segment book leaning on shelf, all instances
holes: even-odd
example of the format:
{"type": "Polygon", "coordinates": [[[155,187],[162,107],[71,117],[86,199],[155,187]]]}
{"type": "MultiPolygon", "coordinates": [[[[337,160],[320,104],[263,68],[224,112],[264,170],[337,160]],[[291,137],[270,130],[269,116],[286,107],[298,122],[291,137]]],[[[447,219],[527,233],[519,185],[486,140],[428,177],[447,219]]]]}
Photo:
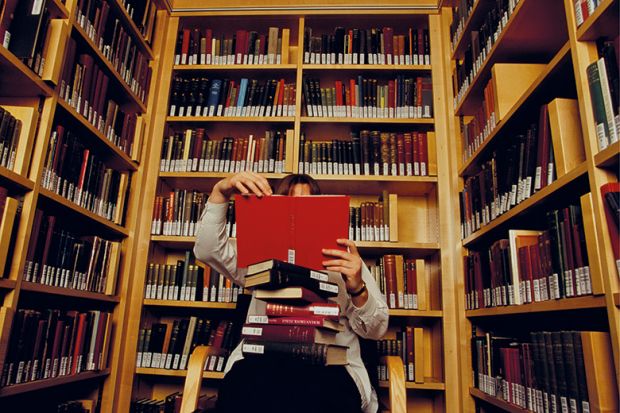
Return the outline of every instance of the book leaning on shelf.
{"type": "Polygon", "coordinates": [[[299,173],[315,174],[354,175],[426,176],[436,174],[435,168],[430,166],[429,151],[429,139],[435,139],[424,132],[397,133],[362,130],[358,133],[352,132],[349,139],[336,139],[329,141],[307,139],[305,133],[301,132],[299,151],[299,173]]]}
{"type": "Polygon", "coordinates": [[[305,115],[311,117],[342,117],[365,118],[433,118],[433,105],[432,82],[430,76],[411,77],[402,75],[397,75],[396,79],[384,80],[359,75],[344,82],[339,80],[334,81],[334,87],[322,87],[320,79],[306,77],[303,81],[303,94],[305,115]]]}
{"type": "Polygon", "coordinates": [[[7,275],[10,269],[10,261],[13,255],[14,242],[17,235],[17,225],[15,225],[21,213],[21,204],[20,200],[8,196],[9,192],[7,188],[0,186],[0,279],[7,275]]]}
{"type": "Polygon", "coordinates": [[[173,132],[164,137],[161,154],[160,171],[165,172],[239,172],[249,170],[261,173],[284,173],[286,140],[287,131],[266,130],[264,136],[233,137],[225,136],[220,139],[215,139],[208,136],[203,127],[195,129],[188,129],[183,132],[173,132]]]}
{"type": "Polygon", "coordinates": [[[37,209],[35,213],[30,240],[27,251],[23,277],[24,281],[52,286],[112,295],[115,293],[116,280],[121,252],[121,246],[120,242],[109,241],[98,236],[78,234],[67,227],[67,223],[55,216],[44,213],[41,209],[37,209]]]}
{"type": "Polygon", "coordinates": [[[530,340],[520,340],[509,337],[499,337],[489,333],[482,336],[473,336],[471,340],[474,386],[484,392],[527,410],[538,412],[549,411],[594,412],[607,412],[618,411],[618,392],[613,367],[610,339],[609,333],[589,331],[544,331],[530,333],[530,340]]]}
{"type": "Polygon", "coordinates": [[[185,370],[190,356],[195,347],[203,345],[211,347],[213,350],[205,365],[205,371],[223,371],[228,356],[237,339],[234,332],[234,325],[232,321],[222,320],[214,321],[193,316],[189,318],[177,319],[171,321],[154,323],[149,327],[141,328],[139,334],[136,367],[181,370],[185,370]]]}
{"type": "Polygon", "coordinates": [[[148,57],[138,46],[136,41],[123,25],[123,21],[119,18],[115,8],[110,6],[109,2],[114,0],[104,0],[100,2],[79,1],[77,7],[76,22],[84,31],[93,44],[111,64],[127,85],[142,102],[146,100],[151,74],[148,57]]]}
{"type": "Polygon", "coordinates": [[[403,65],[430,65],[430,43],[429,30],[425,28],[415,28],[409,27],[405,34],[395,34],[393,27],[353,28],[347,29],[341,26],[335,27],[332,33],[317,33],[307,25],[304,29],[304,64],[346,64],[403,65]]]}
{"type": "Polygon", "coordinates": [[[74,38],[69,38],[67,45],[67,51],[64,69],[61,76],[59,92],[59,97],[81,115],[110,141],[126,154],[133,154],[133,141],[136,129],[137,117],[136,113],[122,110],[120,104],[116,100],[113,89],[110,85],[110,79],[106,73],[106,69],[96,62],[92,55],[85,53],[79,53],[74,38]]]}
{"type": "Polygon", "coordinates": [[[346,347],[336,345],[336,334],[344,328],[336,321],[339,314],[339,307],[337,303],[330,303],[327,299],[336,297],[343,286],[340,274],[329,274],[274,259],[249,265],[246,277],[246,286],[254,289],[258,303],[255,314],[248,314],[248,320],[242,328],[242,351],[245,357],[258,357],[268,355],[286,360],[291,358],[312,364],[325,365],[336,365],[347,364],[346,347]],[[284,312],[296,315],[280,320],[276,315],[284,312]],[[340,285],[336,282],[340,277],[340,285]]]}
{"type": "Polygon", "coordinates": [[[112,314],[96,310],[87,312],[52,310],[39,311],[28,309],[19,309],[16,313],[6,359],[4,365],[1,385],[6,386],[50,378],[75,375],[85,371],[96,371],[105,369],[107,365],[107,357],[112,324],[112,314]]]}
{"type": "Polygon", "coordinates": [[[289,83],[284,79],[255,79],[243,78],[236,80],[226,78],[222,79],[211,79],[204,77],[187,77],[183,75],[176,75],[172,80],[169,112],[169,116],[189,117],[193,116],[228,117],[289,117],[295,115],[295,83],[289,83]]]}
{"type": "Polygon", "coordinates": [[[236,30],[231,36],[223,33],[218,35],[211,28],[203,29],[195,27],[181,29],[178,35],[175,56],[175,65],[217,65],[252,64],[256,65],[271,64],[289,64],[289,54],[290,29],[275,27],[268,27],[268,33],[260,33],[256,31],[236,30]]]}
{"type": "Polygon", "coordinates": [[[124,220],[124,207],[130,180],[129,175],[107,167],[105,163],[87,147],[82,142],[83,138],[71,131],[67,130],[61,125],[57,125],[51,136],[44,164],[42,182],[43,187],[100,216],[120,225],[124,220]]]}

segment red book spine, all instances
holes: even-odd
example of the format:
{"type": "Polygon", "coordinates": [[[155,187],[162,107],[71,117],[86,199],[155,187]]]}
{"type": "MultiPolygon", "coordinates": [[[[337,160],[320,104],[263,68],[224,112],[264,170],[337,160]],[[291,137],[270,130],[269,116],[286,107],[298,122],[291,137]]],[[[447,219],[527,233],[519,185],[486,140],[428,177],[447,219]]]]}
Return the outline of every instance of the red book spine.
{"type": "MultiPolygon", "coordinates": [[[[206,32],[206,52],[207,56],[210,56],[212,52],[212,44],[213,34],[212,29],[207,29],[206,32]]],[[[210,62],[210,58],[206,58],[208,59],[208,62],[210,62]]]]}
{"type": "Polygon", "coordinates": [[[336,320],[339,318],[340,312],[338,304],[334,303],[312,304],[304,307],[302,306],[292,306],[283,304],[271,303],[267,303],[266,308],[266,316],[283,317],[295,317],[318,316],[324,316],[336,320]]]}
{"type": "Polygon", "coordinates": [[[213,343],[213,347],[216,348],[221,348],[222,346],[225,333],[228,323],[225,321],[220,321],[217,328],[215,332],[215,335],[213,343]]]}
{"type": "Polygon", "coordinates": [[[415,381],[414,358],[414,332],[412,326],[407,326],[405,331],[406,341],[406,381],[415,381]]]}
{"type": "Polygon", "coordinates": [[[242,327],[242,333],[243,337],[261,341],[301,342],[306,343],[314,343],[316,328],[312,326],[286,325],[273,325],[247,324],[242,327]]]}
{"type": "Polygon", "coordinates": [[[426,132],[420,132],[418,135],[419,150],[420,166],[420,175],[424,176],[428,176],[428,153],[427,136],[426,132]]]}
{"type": "MultiPolygon", "coordinates": [[[[303,326],[320,327],[324,325],[324,320],[328,318],[323,316],[316,316],[315,315],[302,317],[301,316],[293,317],[269,317],[265,316],[259,323],[259,319],[252,319],[251,316],[249,322],[257,324],[284,325],[292,325],[303,326]]],[[[261,318],[264,316],[254,316],[261,318]]]]}
{"type": "Polygon", "coordinates": [[[416,176],[420,175],[420,157],[419,150],[420,146],[419,141],[419,133],[417,132],[412,132],[412,144],[413,166],[413,175],[417,175],[416,176]]]}
{"type": "Polygon", "coordinates": [[[79,319],[77,329],[77,333],[75,339],[72,355],[72,361],[70,373],[72,375],[79,373],[81,370],[81,366],[83,359],[83,347],[85,339],[86,334],[87,320],[87,313],[79,313],[79,319]]]}
{"type": "Polygon", "coordinates": [[[191,32],[190,34],[190,29],[183,29],[183,38],[182,42],[181,59],[181,64],[186,64],[188,63],[187,59],[188,59],[189,48],[190,38],[191,32]]]}

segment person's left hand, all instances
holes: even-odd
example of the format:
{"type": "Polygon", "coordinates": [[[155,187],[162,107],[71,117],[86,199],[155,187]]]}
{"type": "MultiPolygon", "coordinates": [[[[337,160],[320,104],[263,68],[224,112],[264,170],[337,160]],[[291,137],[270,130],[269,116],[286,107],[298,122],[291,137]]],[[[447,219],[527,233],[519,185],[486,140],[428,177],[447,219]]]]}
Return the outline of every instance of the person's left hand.
{"type": "Polygon", "coordinates": [[[335,249],[322,249],[323,254],[330,256],[337,257],[336,259],[326,260],[321,263],[325,266],[327,270],[341,273],[345,282],[346,289],[350,293],[359,291],[363,284],[361,276],[362,260],[359,254],[356,246],[353,241],[346,239],[337,239],[337,244],[348,247],[348,252],[335,249]]]}

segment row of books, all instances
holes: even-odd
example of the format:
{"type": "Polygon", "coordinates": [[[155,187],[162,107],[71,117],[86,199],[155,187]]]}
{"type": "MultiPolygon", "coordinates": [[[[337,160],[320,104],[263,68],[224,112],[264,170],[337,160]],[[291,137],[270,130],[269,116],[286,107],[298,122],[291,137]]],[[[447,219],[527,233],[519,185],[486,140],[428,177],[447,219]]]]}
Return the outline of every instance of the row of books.
{"type": "Polygon", "coordinates": [[[475,0],[458,0],[452,8],[452,21],[450,27],[451,50],[455,49],[456,45],[461,37],[466,24],[472,13],[475,0]]]}
{"type": "Polygon", "coordinates": [[[242,292],[242,288],[236,285],[209,266],[193,263],[188,250],[185,254],[185,260],[178,260],[176,264],[167,264],[149,263],[145,292],[145,299],[151,299],[173,301],[225,302],[226,303],[237,302],[238,295],[242,292]]]}
{"type": "Polygon", "coordinates": [[[345,329],[339,321],[339,307],[337,303],[330,303],[327,299],[337,296],[343,284],[340,274],[319,272],[294,264],[272,259],[248,266],[245,284],[246,288],[253,288],[255,296],[260,301],[253,314],[248,314],[247,322],[243,326],[241,333],[243,338],[242,351],[244,357],[275,357],[283,360],[292,359],[311,364],[322,365],[342,365],[347,363],[347,347],[336,344],[336,334],[345,329]],[[317,308],[322,308],[325,312],[307,318],[308,312],[313,312],[317,308]],[[290,317],[278,317],[288,310],[292,313],[290,317]]]}
{"type": "Polygon", "coordinates": [[[18,309],[15,315],[11,337],[9,341],[6,359],[4,363],[1,386],[6,386],[50,378],[74,375],[86,371],[95,371],[105,369],[112,325],[112,314],[98,310],[86,312],[72,311],[64,311],[53,309],[42,311],[27,309],[18,309]]]}
{"type": "Polygon", "coordinates": [[[456,92],[454,99],[454,106],[456,107],[462,99],[476,75],[482,66],[495,43],[503,30],[507,25],[515,9],[517,1],[513,0],[501,0],[495,2],[493,6],[489,9],[484,19],[479,27],[472,28],[469,39],[466,39],[466,48],[462,60],[456,60],[456,67],[453,76],[454,89],[456,92]]]}
{"type": "Polygon", "coordinates": [[[574,0],[573,3],[575,11],[575,15],[577,26],[581,26],[587,18],[595,12],[598,7],[602,2],[602,0],[574,0]]]}
{"type": "Polygon", "coordinates": [[[9,191],[5,186],[0,186],[0,279],[8,275],[11,266],[10,261],[13,256],[14,242],[16,239],[18,226],[14,224],[18,222],[22,207],[21,201],[16,198],[9,197],[9,191]]]}
{"type": "Polygon", "coordinates": [[[303,80],[303,94],[306,116],[313,117],[342,117],[365,118],[433,118],[433,105],[432,82],[430,76],[407,77],[399,74],[395,79],[386,80],[366,77],[360,75],[347,81],[336,80],[333,87],[321,87],[320,79],[307,77],[303,80]]]}
{"type": "Polygon", "coordinates": [[[18,145],[22,126],[22,121],[16,118],[7,110],[1,107],[0,108],[0,166],[9,169],[14,169],[17,148],[18,145]]]}
{"type": "Polygon", "coordinates": [[[25,1],[8,0],[0,3],[0,39],[2,46],[9,50],[36,74],[41,77],[45,63],[44,51],[47,40],[50,21],[48,5],[46,0],[36,2],[35,0],[25,1]]]}
{"type": "Polygon", "coordinates": [[[394,65],[430,65],[430,46],[429,29],[420,27],[416,28],[409,27],[405,34],[395,34],[393,27],[373,28],[347,28],[339,26],[334,28],[333,33],[322,33],[318,35],[313,35],[313,28],[306,26],[304,30],[304,64],[355,64],[394,65]]]}
{"type": "Polygon", "coordinates": [[[529,339],[516,339],[509,337],[499,337],[487,332],[484,336],[475,336],[471,338],[472,354],[472,363],[475,387],[486,393],[533,412],[569,411],[576,412],[590,412],[592,408],[614,411],[613,405],[617,405],[617,388],[613,374],[605,375],[611,371],[605,368],[599,369],[602,363],[610,363],[612,359],[609,333],[589,331],[541,331],[530,333],[529,339]]]}
{"type": "Polygon", "coordinates": [[[133,21],[145,40],[150,43],[152,42],[152,38],[155,26],[155,18],[157,10],[157,2],[150,0],[126,0],[121,2],[127,13],[133,21]]]}
{"type": "Polygon", "coordinates": [[[305,133],[300,135],[299,164],[299,173],[314,174],[357,175],[430,176],[429,165],[428,137],[426,132],[417,132],[398,133],[363,130],[358,133],[352,132],[349,140],[316,141],[307,139],[305,133]]]}
{"type": "Polygon", "coordinates": [[[151,70],[148,57],[139,47],[136,40],[124,26],[123,22],[115,12],[115,8],[108,3],[115,0],[103,0],[99,2],[89,1],[82,1],[78,3],[76,21],[78,25],[82,28],[93,43],[112,65],[116,71],[141,101],[145,102],[151,75],[151,70]]]}
{"type": "Polygon", "coordinates": [[[423,259],[418,259],[406,258],[401,255],[388,254],[377,259],[375,265],[369,265],[369,269],[386,300],[389,308],[398,309],[427,310],[426,289],[426,266],[423,259]]]}
{"type": "Polygon", "coordinates": [[[498,120],[495,110],[495,93],[493,89],[493,82],[491,79],[484,88],[483,95],[483,99],[478,108],[471,116],[460,116],[460,127],[463,144],[463,162],[467,161],[476,151],[495,129],[498,120]]]}
{"type": "MultiPolygon", "coordinates": [[[[130,407],[130,413],[181,413],[181,409],[183,394],[179,392],[175,392],[168,395],[163,399],[156,399],[144,398],[132,400],[130,407]]],[[[201,394],[197,401],[197,405],[198,411],[208,411],[208,409],[213,409],[216,399],[216,395],[201,394]]]]}
{"type": "Polygon", "coordinates": [[[181,75],[176,75],[173,80],[170,99],[169,116],[189,117],[194,116],[242,117],[282,117],[295,116],[295,83],[289,83],[284,79],[256,79],[242,78],[238,81],[230,79],[210,79],[203,77],[188,77],[181,75]]]}
{"type": "Polygon", "coordinates": [[[620,133],[620,79],[618,67],[619,62],[616,50],[620,45],[620,36],[610,41],[605,40],[597,42],[599,59],[587,66],[586,71],[589,87],[591,94],[591,100],[598,141],[599,150],[603,150],[609,145],[618,141],[620,133]]]}
{"type": "Polygon", "coordinates": [[[205,206],[208,194],[192,190],[179,189],[175,189],[166,196],[156,196],[151,229],[151,235],[180,236],[196,236],[198,220],[201,216],[205,206]]]}
{"type": "MultiPolygon", "coordinates": [[[[405,380],[411,382],[424,382],[423,371],[425,370],[423,365],[416,365],[416,361],[424,360],[420,355],[424,353],[423,330],[424,329],[410,326],[406,326],[399,331],[395,332],[395,338],[376,340],[377,353],[379,357],[386,356],[398,356],[402,359],[405,370],[405,380]]],[[[378,380],[386,382],[389,378],[387,366],[380,361],[377,367],[378,380]]]]}
{"type": "Polygon", "coordinates": [[[375,202],[363,202],[357,207],[350,207],[349,239],[357,241],[379,241],[381,242],[394,241],[390,236],[391,225],[397,224],[397,217],[390,217],[390,212],[388,204],[389,200],[375,202]]]}
{"type": "Polygon", "coordinates": [[[36,209],[30,240],[27,251],[23,281],[83,291],[88,291],[111,295],[115,293],[116,280],[120,257],[120,243],[104,239],[98,236],[90,235],[86,236],[78,234],[65,228],[62,222],[55,216],[46,214],[40,209],[36,209]]]}
{"type": "Polygon", "coordinates": [[[237,172],[249,170],[261,173],[280,173],[284,171],[284,164],[286,153],[286,131],[266,130],[264,136],[232,137],[227,135],[220,140],[210,138],[206,133],[204,128],[197,128],[174,133],[164,137],[162,147],[160,166],[160,171],[165,172],[237,172]]]}
{"type": "Polygon", "coordinates": [[[290,28],[268,27],[268,33],[262,33],[240,29],[231,34],[222,33],[218,35],[213,33],[213,29],[185,28],[178,33],[175,57],[175,65],[229,65],[252,64],[256,65],[271,64],[289,64],[290,28]]]}
{"type": "Polygon", "coordinates": [[[96,401],[92,400],[74,400],[61,403],[57,406],[56,413],[94,413],[97,405],[96,401]]]}
{"type": "Polygon", "coordinates": [[[513,138],[499,145],[491,154],[491,159],[481,161],[481,170],[465,179],[464,191],[460,192],[461,222],[463,239],[468,236],[553,182],[556,176],[555,159],[549,124],[549,118],[548,105],[544,105],[540,108],[538,124],[532,124],[524,134],[518,134],[513,138]]]}
{"type": "Polygon", "coordinates": [[[487,251],[471,251],[464,259],[466,277],[465,282],[467,308],[471,309],[509,305],[516,305],[593,294],[580,206],[571,205],[566,208],[547,212],[547,229],[541,231],[535,230],[508,230],[509,238],[495,241],[487,251]]]}
{"type": "Polygon", "coordinates": [[[181,370],[186,370],[190,354],[196,346],[205,345],[213,348],[215,354],[209,356],[205,365],[205,371],[223,371],[228,354],[238,339],[234,331],[234,325],[232,321],[222,320],[216,321],[193,316],[166,322],[153,323],[150,327],[141,328],[139,334],[136,367],[181,370]]]}
{"type": "Polygon", "coordinates": [[[611,241],[611,246],[616,264],[617,273],[620,277],[620,184],[617,182],[613,182],[602,185],[600,189],[604,207],[607,226],[611,241]]]}
{"type": "Polygon", "coordinates": [[[76,44],[74,38],[69,38],[67,45],[67,52],[66,64],[61,76],[59,97],[80,114],[92,125],[123,152],[131,155],[136,127],[137,114],[123,110],[119,104],[115,101],[113,87],[109,87],[109,78],[104,69],[88,54],[81,54],[76,58],[76,44]]]}
{"type": "Polygon", "coordinates": [[[121,224],[124,213],[124,205],[129,183],[129,175],[108,167],[95,155],[82,142],[83,138],[71,131],[65,129],[62,125],[58,124],[52,133],[46,155],[42,175],[42,186],[99,216],[103,217],[115,223],[121,224]]]}

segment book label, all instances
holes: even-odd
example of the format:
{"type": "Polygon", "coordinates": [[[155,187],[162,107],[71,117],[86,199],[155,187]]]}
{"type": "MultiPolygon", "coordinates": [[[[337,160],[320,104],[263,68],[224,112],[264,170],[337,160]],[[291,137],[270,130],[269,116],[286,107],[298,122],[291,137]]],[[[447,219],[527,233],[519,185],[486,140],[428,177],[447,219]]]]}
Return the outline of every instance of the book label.
{"type": "Polygon", "coordinates": [[[258,336],[262,336],[263,329],[259,327],[250,327],[244,326],[242,329],[242,334],[245,335],[258,336]]]}
{"type": "Polygon", "coordinates": [[[263,316],[251,315],[249,316],[248,317],[248,321],[249,323],[258,324],[268,324],[269,319],[268,316],[263,316]]]}
{"type": "Polygon", "coordinates": [[[253,344],[243,344],[242,351],[247,353],[260,354],[264,354],[264,347],[263,345],[253,344]]]}
{"type": "Polygon", "coordinates": [[[329,279],[328,275],[320,272],[311,270],[310,273],[310,278],[318,280],[318,281],[327,282],[329,279]]]}

